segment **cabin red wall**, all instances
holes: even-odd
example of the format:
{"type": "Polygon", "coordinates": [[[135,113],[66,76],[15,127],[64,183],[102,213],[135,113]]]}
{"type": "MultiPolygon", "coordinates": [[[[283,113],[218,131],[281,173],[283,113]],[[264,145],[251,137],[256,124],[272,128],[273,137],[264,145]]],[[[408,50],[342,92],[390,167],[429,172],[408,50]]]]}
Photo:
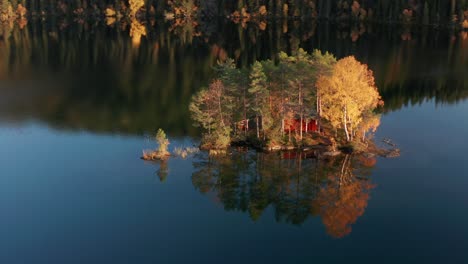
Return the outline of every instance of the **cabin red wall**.
{"type": "MultiPolygon", "coordinates": [[[[318,128],[316,120],[311,120],[308,122],[305,120],[303,120],[302,125],[302,131],[305,132],[315,132],[319,129],[318,128]]],[[[285,120],[284,132],[289,132],[289,131],[293,132],[297,130],[295,129],[300,127],[300,119],[296,119],[292,120],[285,120]]],[[[244,120],[237,123],[237,128],[240,130],[245,130],[247,122],[244,120]]],[[[255,129],[256,128],[256,124],[251,120],[249,120],[249,130],[255,129]]]]}
{"type": "MultiPolygon", "coordinates": [[[[296,131],[301,125],[300,119],[296,119],[292,120],[285,120],[285,126],[284,131],[287,132],[291,131],[292,132],[296,131]]],[[[311,120],[308,122],[305,120],[303,120],[302,123],[302,131],[304,132],[308,131],[309,132],[314,132],[318,129],[316,120],[311,120]]]]}

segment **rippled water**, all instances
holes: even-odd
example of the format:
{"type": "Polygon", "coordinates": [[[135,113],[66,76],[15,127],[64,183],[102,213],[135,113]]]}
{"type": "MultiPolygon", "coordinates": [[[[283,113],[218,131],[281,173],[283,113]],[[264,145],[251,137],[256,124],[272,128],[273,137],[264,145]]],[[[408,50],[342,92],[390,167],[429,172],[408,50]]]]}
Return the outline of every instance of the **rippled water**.
{"type": "Polygon", "coordinates": [[[196,34],[190,29],[171,30],[171,26],[158,21],[138,46],[130,39],[128,27],[73,23],[64,28],[58,23],[31,23],[22,29],[18,26],[4,29],[0,65],[0,209],[0,260],[4,263],[280,263],[326,263],[347,261],[377,263],[464,262],[468,248],[467,177],[468,93],[468,60],[466,32],[454,32],[424,28],[409,28],[372,25],[342,26],[326,24],[307,25],[296,22],[268,24],[264,31],[254,24],[246,27],[227,22],[217,22],[196,34]],[[154,146],[147,136],[161,126],[167,131],[173,147],[197,144],[199,133],[192,125],[187,109],[190,96],[209,81],[215,60],[233,57],[241,68],[258,59],[274,58],[279,50],[293,51],[298,47],[327,50],[341,57],[351,54],[370,65],[386,104],[376,139],[391,138],[402,150],[400,158],[363,161],[351,156],[330,162],[287,156],[259,154],[252,152],[236,152],[228,158],[209,158],[202,152],[188,159],[174,158],[165,163],[147,163],[140,160],[141,150],[154,146]],[[350,171],[346,184],[340,185],[336,172],[345,167],[350,171]]]}

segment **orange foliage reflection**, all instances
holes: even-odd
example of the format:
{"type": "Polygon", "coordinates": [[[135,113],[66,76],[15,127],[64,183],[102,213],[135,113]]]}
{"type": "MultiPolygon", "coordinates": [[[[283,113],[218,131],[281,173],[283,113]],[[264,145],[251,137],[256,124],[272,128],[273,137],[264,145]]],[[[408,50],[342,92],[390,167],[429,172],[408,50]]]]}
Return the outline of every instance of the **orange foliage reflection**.
{"type": "Polygon", "coordinates": [[[321,188],[318,195],[314,205],[317,209],[328,234],[333,237],[337,238],[341,238],[351,233],[352,227],[359,217],[363,215],[367,206],[369,198],[369,190],[375,187],[369,181],[358,179],[352,175],[351,163],[347,164],[349,161],[349,156],[344,159],[342,170],[337,174],[330,174],[326,186],[321,188]]]}
{"type": "Polygon", "coordinates": [[[234,210],[248,213],[253,221],[257,221],[260,217],[267,217],[262,213],[269,207],[274,208],[276,221],[299,225],[311,217],[320,216],[327,232],[333,238],[341,238],[351,233],[353,224],[365,213],[370,196],[370,190],[374,187],[369,178],[372,168],[377,160],[372,157],[365,157],[361,155],[348,155],[337,157],[317,159],[314,155],[284,155],[285,153],[252,153],[240,151],[227,156],[209,156],[194,163],[195,171],[192,176],[192,182],[195,188],[202,193],[213,196],[223,205],[225,210],[234,210]]]}

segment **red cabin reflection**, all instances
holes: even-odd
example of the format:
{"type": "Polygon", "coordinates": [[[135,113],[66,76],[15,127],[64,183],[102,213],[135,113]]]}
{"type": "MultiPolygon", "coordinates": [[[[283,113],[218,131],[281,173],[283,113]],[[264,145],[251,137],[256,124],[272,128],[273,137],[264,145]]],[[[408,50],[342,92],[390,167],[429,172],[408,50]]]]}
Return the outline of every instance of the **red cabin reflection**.
{"type": "Polygon", "coordinates": [[[281,158],[284,159],[293,159],[291,160],[300,159],[313,159],[317,158],[317,154],[316,151],[299,151],[295,150],[293,151],[282,151],[281,154],[281,158]]]}

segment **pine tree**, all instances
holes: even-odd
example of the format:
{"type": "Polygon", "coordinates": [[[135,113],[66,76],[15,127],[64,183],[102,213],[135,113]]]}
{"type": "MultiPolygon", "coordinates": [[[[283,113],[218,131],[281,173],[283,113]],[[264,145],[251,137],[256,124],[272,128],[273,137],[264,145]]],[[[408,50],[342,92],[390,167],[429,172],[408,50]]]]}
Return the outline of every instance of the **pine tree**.
{"type": "Polygon", "coordinates": [[[212,129],[214,125],[213,126],[214,120],[214,115],[213,111],[209,102],[208,91],[206,88],[204,88],[193,96],[191,102],[189,106],[189,110],[191,114],[191,118],[195,121],[194,126],[200,126],[204,129],[208,131],[208,134],[211,134],[212,129]]]}
{"type": "Polygon", "coordinates": [[[225,93],[226,99],[226,107],[230,110],[234,125],[234,129],[236,129],[237,123],[240,119],[247,124],[244,127],[244,136],[246,136],[248,129],[248,123],[247,121],[250,108],[248,97],[249,80],[248,75],[245,69],[241,70],[237,69],[234,60],[229,59],[224,62],[218,64],[215,70],[219,79],[223,82],[224,86],[225,93]]]}
{"type": "MultiPolygon", "coordinates": [[[[323,55],[322,52],[318,50],[314,50],[313,54],[312,55],[314,63],[314,67],[318,70],[317,71],[316,75],[317,79],[321,76],[326,76],[331,74],[332,72],[333,67],[336,63],[336,59],[331,53],[325,52],[323,55]]],[[[320,95],[317,92],[317,87],[315,87],[316,108],[317,119],[319,130],[320,132],[321,120],[321,114],[322,110],[321,99],[320,95]]]]}
{"type": "Polygon", "coordinates": [[[161,156],[164,156],[169,155],[168,146],[170,143],[165,133],[162,129],[159,129],[155,137],[157,144],[158,142],[159,148],[158,146],[158,151],[161,156]]]}
{"type": "Polygon", "coordinates": [[[217,149],[217,148],[221,149],[227,147],[230,142],[230,138],[232,117],[232,113],[231,109],[232,103],[231,97],[225,94],[224,86],[222,80],[213,80],[208,89],[204,89],[192,97],[192,101],[189,106],[190,111],[193,119],[209,132],[205,138],[205,142],[209,148],[217,149]]]}
{"type": "Polygon", "coordinates": [[[296,56],[285,56],[283,54],[280,58],[280,63],[284,63],[287,69],[286,80],[288,80],[287,99],[288,99],[287,108],[292,114],[292,119],[299,118],[299,126],[298,131],[300,140],[303,140],[303,132],[302,125],[304,121],[316,115],[315,110],[315,88],[316,72],[312,58],[309,54],[302,49],[298,49],[296,56]]]}
{"type": "Polygon", "coordinates": [[[252,98],[253,105],[252,110],[254,112],[256,119],[256,126],[257,138],[260,138],[260,125],[259,120],[261,116],[262,122],[262,130],[265,130],[264,123],[264,115],[266,116],[269,111],[268,103],[269,93],[267,85],[267,77],[263,71],[263,67],[260,62],[256,61],[253,65],[250,75],[250,85],[248,91],[252,98]]]}

